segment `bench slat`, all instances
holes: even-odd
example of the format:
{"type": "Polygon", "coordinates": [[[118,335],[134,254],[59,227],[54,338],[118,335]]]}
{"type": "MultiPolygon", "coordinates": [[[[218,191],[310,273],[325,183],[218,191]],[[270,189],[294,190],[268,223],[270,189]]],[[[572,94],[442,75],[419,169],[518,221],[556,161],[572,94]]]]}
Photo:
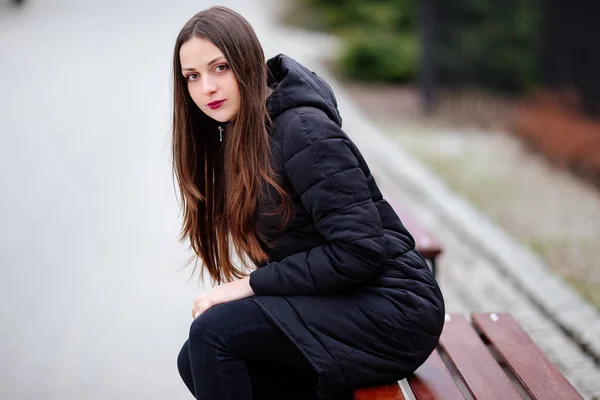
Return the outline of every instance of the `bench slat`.
{"type": "Polygon", "coordinates": [[[488,399],[501,399],[505,400],[522,399],[517,390],[481,340],[479,336],[463,315],[459,314],[447,314],[447,319],[445,323],[441,337],[440,344],[443,349],[448,355],[451,361],[464,381],[473,398],[481,400],[488,399]]]}
{"type": "Polygon", "coordinates": [[[436,349],[422,366],[417,369],[413,375],[408,378],[409,384],[415,396],[416,400],[464,400],[464,397],[454,381],[452,376],[446,367],[441,357],[436,349]]]}
{"type": "Polygon", "coordinates": [[[358,389],[354,391],[354,400],[406,400],[402,392],[398,383],[396,383],[370,388],[364,388],[358,389]]]}
{"type": "Polygon", "coordinates": [[[514,373],[531,396],[537,399],[583,399],[580,395],[558,369],[536,345],[527,333],[523,331],[511,315],[504,313],[472,313],[473,325],[485,336],[507,365],[514,373]]]}

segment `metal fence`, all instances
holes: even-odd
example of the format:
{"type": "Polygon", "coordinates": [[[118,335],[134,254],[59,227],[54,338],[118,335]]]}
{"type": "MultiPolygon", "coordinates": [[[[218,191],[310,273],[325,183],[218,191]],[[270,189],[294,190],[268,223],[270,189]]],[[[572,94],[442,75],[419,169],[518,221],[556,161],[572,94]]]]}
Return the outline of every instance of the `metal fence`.
{"type": "Polygon", "coordinates": [[[596,0],[546,0],[543,12],[543,38],[540,62],[540,83],[560,90],[564,89],[573,90],[580,96],[580,104],[583,110],[600,117],[600,2],[596,0]]]}
{"type": "Polygon", "coordinates": [[[425,108],[430,109],[434,108],[437,89],[474,87],[502,93],[522,94],[541,86],[561,90],[568,89],[578,95],[581,109],[592,114],[600,115],[600,23],[600,0],[419,0],[422,32],[421,84],[425,108]]]}

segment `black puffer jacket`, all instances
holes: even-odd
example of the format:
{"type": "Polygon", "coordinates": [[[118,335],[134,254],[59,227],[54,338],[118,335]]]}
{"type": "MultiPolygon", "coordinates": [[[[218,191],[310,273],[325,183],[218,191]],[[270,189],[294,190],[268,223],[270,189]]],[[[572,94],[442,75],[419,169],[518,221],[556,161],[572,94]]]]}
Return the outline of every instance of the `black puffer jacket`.
{"type": "Polygon", "coordinates": [[[281,54],[269,60],[270,86],[275,92],[269,97],[268,108],[274,122],[271,132],[273,143],[273,163],[284,188],[292,195],[295,216],[284,232],[276,231],[277,218],[265,212],[277,206],[266,199],[277,197],[264,196],[261,201],[257,228],[270,237],[273,246],[268,249],[269,262],[250,274],[250,284],[257,296],[251,297],[303,352],[320,375],[319,394],[321,399],[349,388],[397,380],[412,372],[423,363],[436,346],[444,322],[444,305],[441,292],[424,260],[414,249],[414,241],[390,206],[383,198],[364,160],[353,143],[343,131],[335,97],[329,85],[321,78],[289,57],[281,54]]]}

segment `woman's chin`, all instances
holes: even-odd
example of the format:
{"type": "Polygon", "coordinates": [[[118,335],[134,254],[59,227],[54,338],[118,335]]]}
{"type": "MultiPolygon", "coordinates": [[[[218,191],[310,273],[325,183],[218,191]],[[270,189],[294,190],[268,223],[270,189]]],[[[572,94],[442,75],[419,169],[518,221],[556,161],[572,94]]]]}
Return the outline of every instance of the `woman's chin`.
{"type": "Polygon", "coordinates": [[[226,112],[214,112],[214,111],[207,115],[213,119],[218,122],[223,123],[230,121],[231,119],[230,113],[226,112]]]}

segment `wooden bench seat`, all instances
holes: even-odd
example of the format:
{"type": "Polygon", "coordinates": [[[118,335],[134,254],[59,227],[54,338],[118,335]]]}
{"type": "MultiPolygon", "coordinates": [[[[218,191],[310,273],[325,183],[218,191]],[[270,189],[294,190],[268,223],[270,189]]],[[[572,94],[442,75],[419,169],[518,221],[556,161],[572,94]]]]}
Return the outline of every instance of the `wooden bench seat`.
{"type": "Polygon", "coordinates": [[[556,367],[521,328],[513,317],[506,313],[472,313],[470,324],[462,314],[447,314],[445,323],[439,346],[429,358],[413,375],[402,381],[387,385],[356,390],[354,394],[354,400],[436,400],[473,399],[477,400],[544,399],[560,400],[583,399],[580,395],[556,367]]]}

